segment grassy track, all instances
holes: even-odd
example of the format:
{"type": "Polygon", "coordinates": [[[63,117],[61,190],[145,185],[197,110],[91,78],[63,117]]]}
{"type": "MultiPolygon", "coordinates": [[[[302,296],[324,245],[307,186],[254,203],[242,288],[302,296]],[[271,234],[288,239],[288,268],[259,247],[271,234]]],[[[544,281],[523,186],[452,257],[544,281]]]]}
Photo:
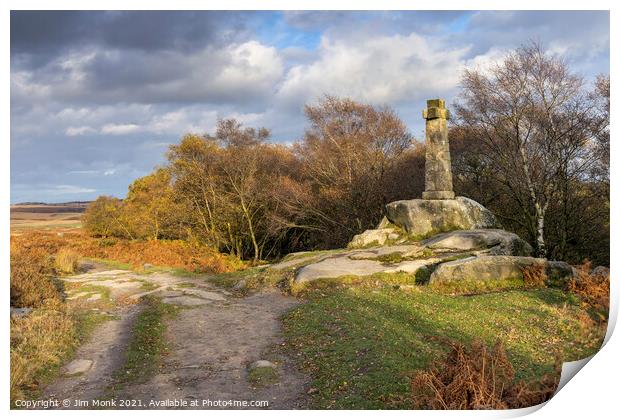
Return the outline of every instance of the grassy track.
{"type": "Polygon", "coordinates": [[[376,289],[361,287],[311,295],[309,301],[293,310],[284,319],[285,334],[295,356],[314,379],[314,407],[321,408],[409,408],[409,377],[414,370],[424,369],[443,357],[448,349],[446,340],[469,343],[476,338],[492,345],[499,338],[504,344],[518,379],[537,380],[545,373],[552,373],[556,353],[565,361],[580,359],[594,353],[600,346],[605,331],[584,322],[585,311],[580,308],[576,297],[554,289],[500,292],[473,296],[449,296],[437,294],[421,286],[405,291],[387,287],[376,289]]]}
{"type": "Polygon", "coordinates": [[[162,303],[160,298],[150,295],[143,297],[145,307],[138,316],[133,327],[131,340],[127,349],[125,364],[115,374],[115,389],[119,389],[128,384],[146,380],[158,370],[163,356],[167,350],[167,343],[165,337],[166,326],[165,322],[166,318],[173,316],[178,312],[178,308],[172,305],[162,303]]]}

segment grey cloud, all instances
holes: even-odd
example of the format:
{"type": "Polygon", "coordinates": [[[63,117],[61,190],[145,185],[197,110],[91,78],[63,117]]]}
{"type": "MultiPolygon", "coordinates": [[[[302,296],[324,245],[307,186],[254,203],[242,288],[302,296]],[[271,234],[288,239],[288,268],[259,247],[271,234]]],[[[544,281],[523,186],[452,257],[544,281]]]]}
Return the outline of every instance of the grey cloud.
{"type": "Polygon", "coordinates": [[[438,29],[440,26],[449,24],[461,17],[472,13],[468,11],[403,11],[375,11],[371,12],[365,11],[288,11],[283,13],[288,25],[307,31],[322,31],[327,30],[332,33],[339,33],[344,34],[352,30],[367,29],[373,28],[376,32],[392,33],[406,31],[424,32],[438,29]]]}
{"type": "Polygon", "coordinates": [[[547,47],[551,47],[563,45],[568,47],[566,54],[576,62],[580,59],[593,53],[608,55],[609,43],[609,12],[603,11],[517,11],[511,12],[481,11],[472,16],[462,37],[472,45],[471,54],[481,53],[493,47],[502,46],[506,48],[513,48],[530,40],[541,42],[547,47]]]}
{"type": "Polygon", "coordinates": [[[11,58],[22,67],[33,68],[43,65],[61,54],[71,50],[90,46],[140,51],[172,50],[185,52],[203,48],[207,45],[220,45],[236,40],[245,39],[250,35],[247,23],[254,15],[244,12],[207,11],[22,11],[11,11],[11,58]]]}

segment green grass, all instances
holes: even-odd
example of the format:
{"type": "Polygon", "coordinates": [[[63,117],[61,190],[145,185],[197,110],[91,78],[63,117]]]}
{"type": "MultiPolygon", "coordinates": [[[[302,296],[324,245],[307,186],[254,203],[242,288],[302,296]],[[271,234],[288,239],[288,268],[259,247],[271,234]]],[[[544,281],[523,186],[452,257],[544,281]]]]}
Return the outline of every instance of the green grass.
{"type": "Polygon", "coordinates": [[[413,371],[431,366],[434,361],[443,359],[448,350],[447,339],[470,344],[475,338],[492,345],[498,338],[503,342],[519,379],[538,379],[545,373],[552,373],[556,354],[561,354],[564,361],[575,360],[591,355],[600,347],[604,333],[602,329],[587,329],[578,317],[584,313],[569,295],[554,289],[503,292],[473,296],[448,296],[434,293],[423,286],[409,286],[406,291],[388,287],[371,289],[362,287],[339,290],[324,296],[312,294],[308,302],[292,310],[283,319],[284,331],[291,354],[313,378],[312,388],[317,389],[312,404],[315,408],[410,408],[409,391],[409,377],[413,371]]]}
{"type": "Polygon", "coordinates": [[[175,287],[180,288],[191,288],[195,287],[195,284],[190,282],[183,282],[175,285],[175,287]]]}
{"type": "Polygon", "coordinates": [[[241,280],[245,280],[245,287],[235,292],[242,295],[250,292],[272,287],[280,287],[284,290],[288,290],[288,284],[295,270],[293,267],[281,270],[272,269],[268,267],[252,267],[247,269],[235,272],[217,274],[209,277],[207,281],[224,288],[231,289],[241,280]]]}
{"type": "Polygon", "coordinates": [[[159,286],[155,284],[145,280],[139,280],[141,284],[140,289],[144,291],[151,291],[157,289],[159,286]]]}
{"type": "Polygon", "coordinates": [[[137,318],[132,329],[132,336],[126,352],[126,359],[124,364],[114,375],[115,383],[112,390],[121,389],[128,384],[144,381],[153,375],[159,368],[162,358],[168,349],[165,337],[166,326],[165,322],[167,318],[175,316],[179,310],[176,306],[162,303],[160,298],[148,294],[142,300],[145,306],[137,318]]]}
{"type": "Polygon", "coordinates": [[[279,377],[277,371],[272,367],[258,367],[250,369],[248,373],[248,380],[253,387],[258,388],[266,386],[277,382],[279,377]]]}
{"type": "Polygon", "coordinates": [[[405,257],[399,252],[394,252],[392,253],[391,253],[380,255],[373,259],[373,260],[384,263],[389,264],[394,264],[402,262],[407,260],[411,260],[415,258],[413,257],[405,257]]]}
{"type": "Polygon", "coordinates": [[[106,259],[98,258],[92,258],[90,257],[82,261],[90,261],[95,263],[99,263],[103,265],[107,268],[110,269],[127,270],[132,271],[133,269],[132,265],[127,263],[123,263],[118,261],[106,259]]]}
{"type": "Polygon", "coordinates": [[[304,283],[290,285],[290,292],[296,296],[302,296],[311,295],[318,292],[327,292],[335,290],[364,286],[369,287],[397,286],[404,285],[412,285],[416,284],[416,278],[414,274],[402,272],[388,273],[379,272],[374,274],[365,276],[347,275],[334,278],[320,278],[304,283]]]}
{"type": "Polygon", "coordinates": [[[477,294],[489,292],[516,289],[525,289],[525,284],[523,278],[514,277],[516,278],[509,278],[493,280],[464,279],[456,281],[449,281],[429,284],[429,289],[446,294],[477,294]]]}
{"type": "Polygon", "coordinates": [[[100,286],[90,284],[82,285],[76,290],[79,292],[85,292],[89,294],[82,297],[85,299],[90,297],[95,294],[101,294],[101,302],[110,302],[111,299],[110,294],[110,288],[104,286],[100,286]]]}
{"type": "Polygon", "coordinates": [[[76,323],[76,332],[79,342],[82,343],[91,336],[96,327],[109,320],[115,319],[115,316],[108,314],[90,310],[83,310],[74,314],[74,318],[76,323]]]}

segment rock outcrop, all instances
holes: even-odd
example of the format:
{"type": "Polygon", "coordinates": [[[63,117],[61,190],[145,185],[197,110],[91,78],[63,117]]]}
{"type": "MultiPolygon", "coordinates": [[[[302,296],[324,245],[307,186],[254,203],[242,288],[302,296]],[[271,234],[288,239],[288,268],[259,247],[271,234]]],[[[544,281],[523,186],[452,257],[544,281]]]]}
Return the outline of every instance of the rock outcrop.
{"type": "Polygon", "coordinates": [[[367,230],[360,234],[354,236],[348,246],[350,248],[362,248],[370,246],[378,246],[385,245],[389,241],[394,241],[398,240],[400,236],[394,228],[378,228],[376,229],[367,230]]]}
{"type": "Polygon", "coordinates": [[[533,251],[531,246],[517,235],[500,229],[498,221],[490,211],[475,201],[465,197],[454,197],[447,125],[449,114],[442,99],[427,100],[427,108],[423,114],[426,121],[426,147],[425,190],[421,199],[395,201],[386,205],[386,215],[376,228],[354,236],[347,249],[303,256],[295,261],[284,261],[271,267],[275,269],[294,269],[294,283],[300,284],[319,279],[401,272],[413,274],[416,282],[433,286],[451,284],[445,290],[471,292],[524,286],[524,270],[533,265],[544,266],[547,286],[563,286],[575,275],[571,266],[566,263],[531,257],[533,251]],[[424,270],[424,276],[416,275],[420,270],[424,270]]]}
{"type": "Polygon", "coordinates": [[[387,219],[395,225],[402,228],[410,235],[417,237],[424,237],[434,234],[456,230],[468,230],[473,229],[496,228],[500,227],[494,215],[487,209],[475,201],[465,197],[457,197],[456,199],[446,200],[426,200],[422,199],[404,200],[389,203],[386,207],[387,219]]]}
{"type": "Polygon", "coordinates": [[[504,255],[527,256],[532,255],[533,249],[527,242],[523,240],[516,234],[499,229],[477,229],[475,230],[460,230],[439,234],[421,242],[424,246],[433,250],[471,251],[476,250],[487,250],[490,255],[504,255]]]}
{"type": "Polygon", "coordinates": [[[532,265],[540,265],[544,267],[548,286],[563,286],[573,277],[572,267],[566,263],[558,261],[548,261],[543,258],[538,258],[518,256],[477,256],[444,263],[438,266],[431,275],[428,284],[435,285],[451,283],[476,282],[491,282],[495,281],[506,282],[514,282],[518,285],[522,285],[524,278],[523,270],[532,265]]]}

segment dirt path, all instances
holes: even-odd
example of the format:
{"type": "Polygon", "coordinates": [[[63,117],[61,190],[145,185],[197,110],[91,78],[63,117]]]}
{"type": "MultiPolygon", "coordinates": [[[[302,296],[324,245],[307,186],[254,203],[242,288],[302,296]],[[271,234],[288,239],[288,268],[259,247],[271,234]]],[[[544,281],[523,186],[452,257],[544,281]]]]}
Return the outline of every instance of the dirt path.
{"type": "Polygon", "coordinates": [[[97,328],[91,338],[77,350],[75,357],[63,370],[77,362],[89,361],[93,363],[84,373],[62,376],[46,388],[44,395],[48,398],[79,400],[93,400],[103,396],[107,387],[111,385],[113,381],[112,374],[122,367],[124,360],[124,352],[130,337],[132,324],[140,309],[138,305],[123,308],[116,314],[118,318],[106,322],[97,328]]]}
{"type": "Polygon", "coordinates": [[[200,399],[202,408],[202,400],[221,401],[269,401],[269,408],[298,408],[303,406],[307,379],[293,368],[290,362],[281,356],[274,357],[273,349],[281,344],[279,319],[281,314],[296,304],[296,299],[283,297],[279,292],[270,292],[239,299],[231,298],[224,302],[184,310],[168,325],[168,339],[172,349],[172,353],[161,372],[146,383],[131,388],[124,397],[141,400],[145,405],[153,400],[157,401],[173,399],[190,401],[200,399]],[[261,387],[253,387],[248,380],[248,368],[252,362],[265,359],[275,363],[278,379],[276,383],[261,387]]]}
{"type": "MultiPolygon", "coordinates": [[[[111,384],[113,373],[122,366],[127,343],[130,339],[132,323],[139,311],[138,298],[147,294],[157,294],[166,303],[177,305],[182,309],[176,317],[167,321],[167,341],[170,349],[159,372],[144,383],[126,385],[117,398],[140,401],[141,408],[164,408],[161,403],[172,400],[185,401],[186,407],[202,409],[219,408],[249,408],[250,401],[268,401],[268,408],[277,409],[303,408],[306,404],[309,379],[295,369],[291,362],[277,350],[282,343],[279,317],[298,303],[296,299],[284,296],[276,290],[245,297],[234,297],[223,289],[216,287],[202,279],[181,277],[162,272],[142,276],[125,270],[94,270],[65,280],[74,286],[68,298],[81,302],[94,302],[106,298],[113,302],[129,303],[119,313],[119,319],[106,322],[95,330],[91,339],[78,350],[73,365],[82,361],[92,361],[92,365],[79,375],[61,377],[45,389],[45,394],[61,400],[67,398],[89,400],[104,397],[106,388],[111,384]],[[261,384],[248,380],[251,364],[260,360],[267,360],[274,365],[275,378],[261,384]]],[[[65,372],[72,367],[71,363],[61,369],[65,372]]]]}

